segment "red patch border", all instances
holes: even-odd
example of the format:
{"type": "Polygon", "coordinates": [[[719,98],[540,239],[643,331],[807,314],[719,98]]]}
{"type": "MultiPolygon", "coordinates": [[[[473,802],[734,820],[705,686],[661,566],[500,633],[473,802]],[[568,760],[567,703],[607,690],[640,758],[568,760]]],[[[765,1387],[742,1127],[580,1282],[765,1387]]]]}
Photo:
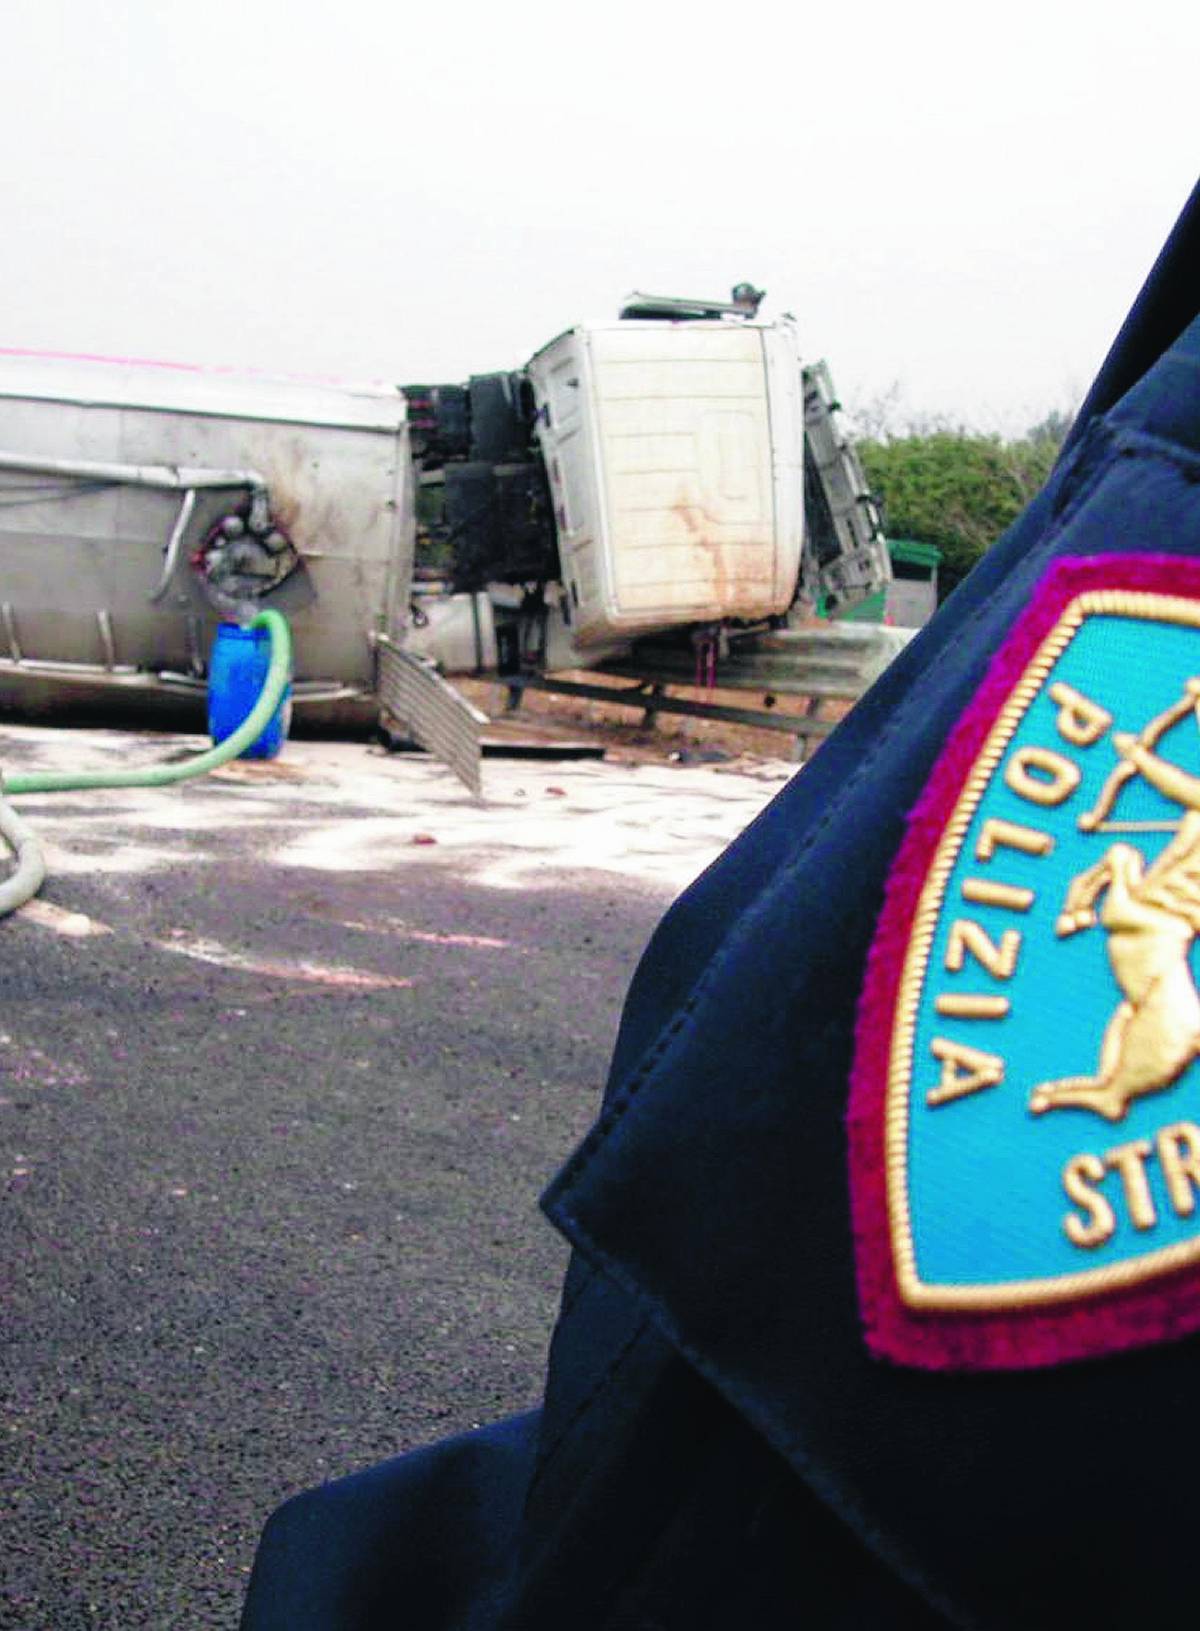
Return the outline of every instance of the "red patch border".
{"type": "Polygon", "coordinates": [[[902,1301],[897,1286],[887,1198],[885,1128],[892,1029],[907,948],[926,877],[954,806],[997,718],[1043,642],[1074,598],[1090,590],[1121,589],[1200,599],[1200,561],[1179,555],[1115,555],[1061,559],[1045,574],[1028,607],[996,655],[978,692],[951,732],[913,811],[886,885],[884,903],[868,958],[859,1009],[847,1123],[852,1211],[860,1303],[868,1348],[878,1357],[926,1370],[1034,1369],[1169,1340],[1200,1330],[1200,1268],[1193,1266],[1162,1274],[1153,1281],[1063,1304],[998,1311],[918,1311],[902,1301]]]}

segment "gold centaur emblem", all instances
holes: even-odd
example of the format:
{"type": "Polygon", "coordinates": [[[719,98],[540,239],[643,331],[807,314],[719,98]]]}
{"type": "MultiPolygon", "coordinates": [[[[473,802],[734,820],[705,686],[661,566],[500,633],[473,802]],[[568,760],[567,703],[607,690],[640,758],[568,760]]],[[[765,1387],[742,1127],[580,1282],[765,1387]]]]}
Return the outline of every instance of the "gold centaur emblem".
{"type": "Polygon", "coordinates": [[[1139,774],[1185,811],[1173,838],[1150,865],[1135,846],[1120,841],[1070,883],[1055,930],[1063,938],[1100,923],[1107,935],[1107,956],[1123,998],[1104,1029],[1097,1074],[1046,1081],[1033,1089],[1029,1109],[1036,1114],[1062,1107],[1086,1108],[1114,1122],[1125,1118],[1131,1101],[1169,1088],[1200,1053],[1200,997],[1189,965],[1189,951],[1200,928],[1200,780],[1153,752],[1162,735],[1191,712],[1200,724],[1200,676],[1187,681],[1184,695],[1135,736],[1115,732],[1113,742],[1122,759],[1108,779],[1094,808],[1078,820],[1082,831],[1112,831],[1117,824],[1106,822],[1122,786],[1139,774]]]}

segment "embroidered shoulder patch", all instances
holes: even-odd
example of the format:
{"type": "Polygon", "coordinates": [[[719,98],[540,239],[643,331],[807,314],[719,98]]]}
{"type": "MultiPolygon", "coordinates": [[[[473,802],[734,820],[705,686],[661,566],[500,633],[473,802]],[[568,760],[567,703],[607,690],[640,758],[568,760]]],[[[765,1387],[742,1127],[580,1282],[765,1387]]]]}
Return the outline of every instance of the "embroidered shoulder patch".
{"type": "Polygon", "coordinates": [[[890,1360],[926,1368],[1029,1368],[1111,1352],[1200,1330],[1200,614],[1200,562],[1164,556],[1114,556],[1062,561],[1049,572],[937,762],[893,866],[861,1002],[849,1128],[859,1291],[869,1347],[890,1360]]]}

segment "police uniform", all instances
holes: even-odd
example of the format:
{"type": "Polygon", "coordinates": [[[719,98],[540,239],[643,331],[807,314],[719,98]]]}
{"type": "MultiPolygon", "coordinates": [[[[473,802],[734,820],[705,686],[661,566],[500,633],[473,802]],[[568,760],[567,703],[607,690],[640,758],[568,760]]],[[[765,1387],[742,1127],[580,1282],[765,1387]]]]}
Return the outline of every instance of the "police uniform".
{"type": "Polygon", "coordinates": [[[1087,400],[1048,487],[782,794],[672,909],[655,934],[630,989],[600,1120],[543,1199],[548,1216],[574,1246],[541,1409],[295,1497],[269,1520],[250,1584],[243,1631],[562,1631],[700,1631],[707,1627],[1054,1628],[1162,1624],[1191,1610],[1195,1516],[1188,1490],[1200,1447],[1200,1062],[1200,1001],[1188,956],[1200,922],[1200,611],[1200,191],[1191,200],[1087,400]]]}

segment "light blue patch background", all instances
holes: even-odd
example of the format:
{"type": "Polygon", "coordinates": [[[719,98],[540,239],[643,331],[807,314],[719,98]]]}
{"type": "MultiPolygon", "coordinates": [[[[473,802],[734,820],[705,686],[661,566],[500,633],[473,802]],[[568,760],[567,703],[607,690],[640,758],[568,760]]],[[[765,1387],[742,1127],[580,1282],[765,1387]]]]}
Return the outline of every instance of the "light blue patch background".
{"type": "MultiPolygon", "coordinates": [[[[1170,1206],[1156,1158],[1146,1163],[1159,1221],[1153,1230],[1136,1231],[1129,1222],[1119,1175],[1110,1172],[1099,1186],[1113,1205],[1119,1225],[1107,1244],[1086,1250],[1070,1244],[1062,1220],[1073,1207],[1060,1186],[1064,1162],[1085,1150],[1097,1155],[1177,1120],[1200,1120],[1200,1064],[1193,1064],[1171,1088],[1133,1103],[1126,1118],[1116,1124],[1084,1109],[1058,1108],[1035,1117],[1027,1109],[1031,1091],[1040,1081],[1096,1073],[1102,1035],[1122,995],[1107,960],[1105,931],[1099,925],[1060,940],[1053,929],[1070,881],[1118,840],[1139,848],[1148,864],[1172,837],[1172,833],[1081,833],[1076,825],[1119,760],[1109,734],[1089,749],[1072,746],[1059,735],[1049,686],[1063,680],[1114,715],[1113,730],[1135,733],[1181,696],[1188,677],[1200,674],[1200,631],[1132,618],[1104,616],[1087,619],[1030,705],[976,810],[948,882],[918,1012],[909,1116],[909,1201],[918,1279],[930,1285],[985,1284],[1050,1277],[1101,1267],[1200,1235],[1200,1212],[1181,1220],[1170,1206]],[[1069,757],[1083,772],[1079,788],[1057,808],[1042,807],[1013,793],[1003,781],[1004,766],[1022,746],[1046,746],[1069,757]],[[942,1071],[930,1048],[937,1035],[1005,1058],[1003,1083],[931,1109],[924,1101],[942,1071]],[[995,979],[968,953],[958,974],[944,969],[949,928],[956,917],[974,919],[998,943],[1004,930],[1015,927],[1023,936],[1016,972],[1008,982],[995,979]],[[979,831],[990,816],[1051,832],[1056,840],[1053,855],[1036,858],[1000,847],[989,862],[974,858],[979,831]],[[1006,995],[1012,1010],[1001,1020],[957,1020],[934,1013],[936,994],[956,991],[1006,995]],[[971,876],[1033,888],[1036,902],[1026,914],[965,901],[960,885],[971,876]]],[[[1182,811],[1138,776],[1121,789],[1111,820],[1178,820],[1182,811]]],[[[1157,753],[1200,776],[1200,729],[1191,713],[1160,740],[1157,753]]],[[[1193,976],[1200,960],[1192,946],[1193,976]]]]}

